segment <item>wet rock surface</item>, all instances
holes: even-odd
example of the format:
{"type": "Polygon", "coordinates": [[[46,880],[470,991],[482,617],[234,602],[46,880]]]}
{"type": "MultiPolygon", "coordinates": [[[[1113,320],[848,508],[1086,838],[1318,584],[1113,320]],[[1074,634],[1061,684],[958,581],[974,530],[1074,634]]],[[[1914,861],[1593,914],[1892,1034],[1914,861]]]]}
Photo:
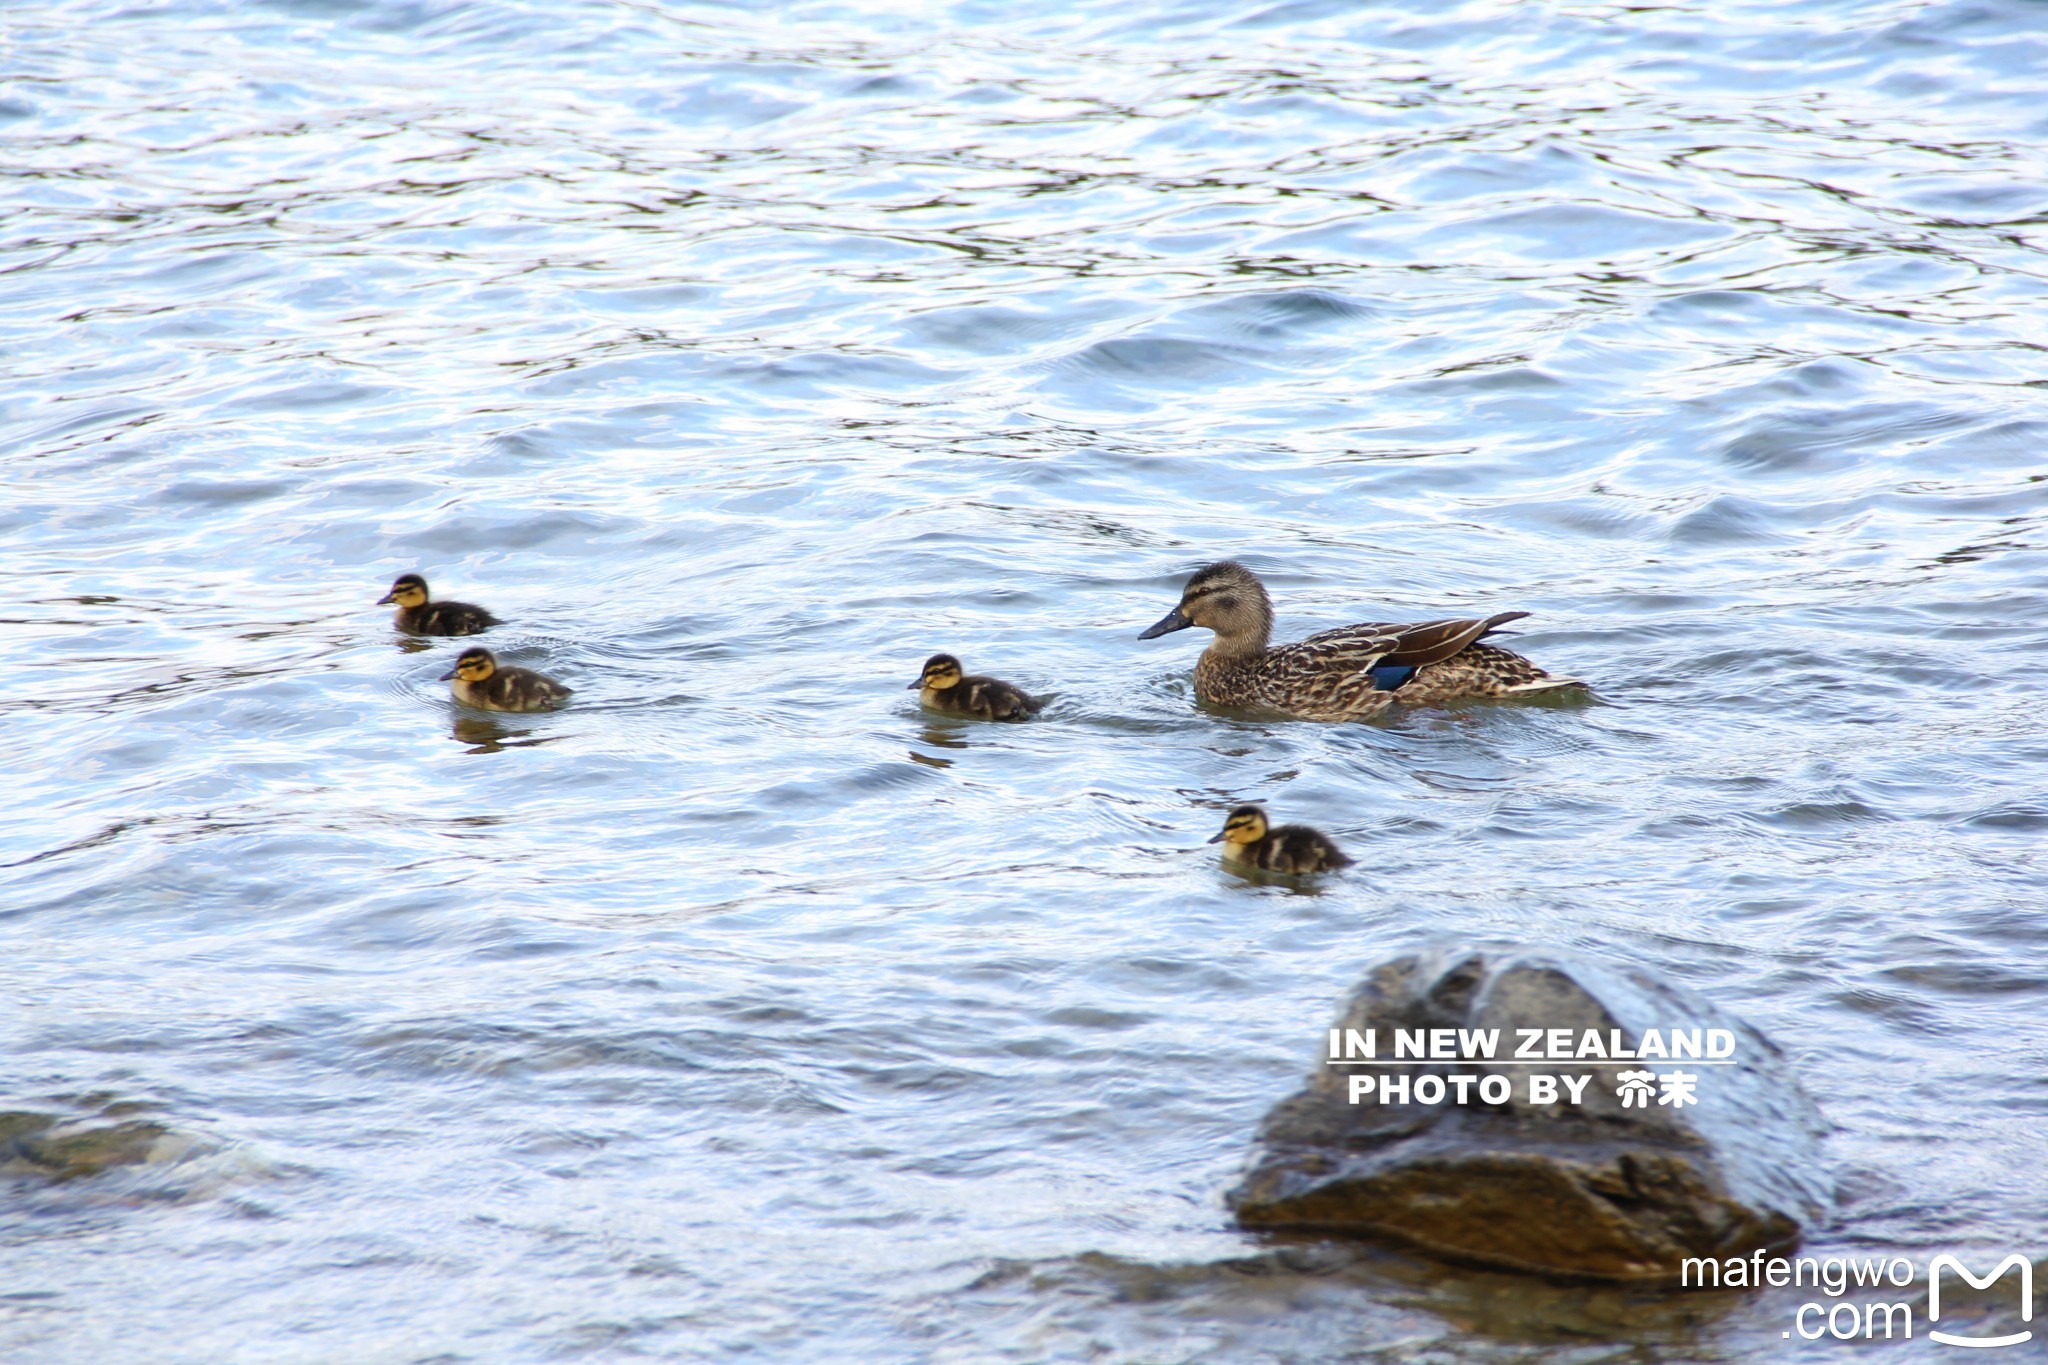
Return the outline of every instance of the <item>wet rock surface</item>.
{"type": "Polygon", "coordinates": [[[61,1182],[117,1169],[173,1162],[194,1152],[201,1144],[197,1138],[153,1121],[132,1119],[110,1122],[70,1122],[59,1115],[29,1111],[0,1111],[0,1174],[38,1176],[61,1182]]]}
{"type": "Polygon", "coordinates": [[[1392,1056],[1395,1029],[1499,1030],[1494,1061],[1317,1066],[1307,1086],[1268,1113],[1249,1173],[1228,1199],[1246,1227],[1341,1232],[1392,1239],[1436,1255],[1512,1270],[1577,1277],[1675,1282],[1682,1259],[1791,1249],[1830,1201],[1819,1145],[1825,1125],[1772,1043],[1705,1000],[1637,969],[1581,955],[1533,950],[1487,950],[1405,956],[1374,968],[1343,1010],[1338,1029],[1375,1032],[1382,1061],[1392,1056]],[[1587,1036],[1634,1051],[1647,1030],[1726,1030],[1735,1042],[1729,1065],[1702,1066],[1691,1061],[1582,1059],[1531,1066],[1498,1064],[1516,1052],[1522,1029],[1565,1030],[1575,1046],[1587,1036]],[[1624,1103],[1621,1073],[1644,1070],[1695,1076],[1696,1104],[1624,1103]],[[1451,1076],[1504,1077],[1510,1094],[1504,1103],[1483,1103],[1468,1083],[1468,1103],[1415,1103],[1416,1082],[1434,1074],[1449,1090],[1451,1076]],[[1589,1077],[1578,1104],[1532,1100],[1528,1078],[1535,1073],[1589,1077]],[[1348,1101],[1353,1072],[1407,1081],[1410,1102],[1348,1101]]]}

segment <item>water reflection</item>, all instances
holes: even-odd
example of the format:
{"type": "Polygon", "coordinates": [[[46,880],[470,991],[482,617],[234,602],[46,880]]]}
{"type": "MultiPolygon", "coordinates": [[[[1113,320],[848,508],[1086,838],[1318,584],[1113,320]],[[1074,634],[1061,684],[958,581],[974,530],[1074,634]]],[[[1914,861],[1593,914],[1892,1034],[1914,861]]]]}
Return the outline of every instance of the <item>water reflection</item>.
{"type": "Polygon", "coordinates": [[[1216,855],[1216,861],[1221,871],[1237,882],[1254,886],[1281,888],[1294,895],[1317,896],[1324,894],[1327,889],[1327,879],[1344,876],[1343,872],[1331,872],[1309,875],[1292,875],[1273,872],[1243,864],[1227,861],[1216,855]]]}
{"type": "Polygon", "coordinates": [[[990,724],[994,722],[975,722],[962,720],[948,721],[927,718],[922,722],[920,738],[929,747],[952,749],[966,749],[971,747],[971,726],[978,724],[990,724]]]}
{"type": "Polygon", "coordinates": [[[950,1308],[976,1323],[985,1340],[1000,1340],[1049,1300],[1065,1301],[1069,1308],[1054,1323],[1038,1323],[1050,1355],[1066,1355],[1084,1340],[1116,1341],[1120,1304],[1148,1305],[1150,1316],[1206,1338],[1213,1359],[1235,1359],[1255,1348],[1279,1360],[1456,1358],[1483,1361],[1613,1359],[1617,1349],[1645,1361],[1691,1361],[1716,1351],[1716,1327],[1735,1324],[1743,1305],[1743,1294],[1548,1281],[1437,1264],[1390,1251],[1342,1242],[1261,1238],[1261,1250],[1206,1262],[1162,1263],[1091,1253],[1049,1261],[1005,1261],[960,1292],[950,1308]]]}
{"type": "Polygon", "coordinates": [[[564,737],[559,734],[535,734],[490,716],[465,714],[454,717],[451,736],[458,742],[469,746],[467,753],[495,753],[507,749],[536,747],[556,742],[564,737]]]}

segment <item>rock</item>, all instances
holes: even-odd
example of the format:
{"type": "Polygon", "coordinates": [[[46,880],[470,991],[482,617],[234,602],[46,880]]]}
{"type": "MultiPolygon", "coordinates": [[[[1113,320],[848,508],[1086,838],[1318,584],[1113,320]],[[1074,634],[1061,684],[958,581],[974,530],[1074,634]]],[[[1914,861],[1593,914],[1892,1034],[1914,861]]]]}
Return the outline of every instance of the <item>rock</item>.
{"type": "Polygon", "coordinates": [[[58,1120],[54,1115],[28,1111],[0,1111],[0,1157],[4,1157],[21,1136],[36,1134],[54,1126],[58,1120]]]}
{"type": "Polygon", "coordinates": [[[55,1116],[11,1111],[0,1114],[0,1172],[33,1172],[60,1181],[98,1174],[116,1167],[144,1165],[178,1160],[196,1147],[195,1139],[150,1121],[129,1121],[103,1125],[61,1124],[55,1116]]]}
{"type": "Polygon", "coordinates": [[[1404,956],[1375,968],[1347,1004],[1338,1028],[1376,1031],[1379,1058],[1393,1056],[1394,1029],[1500,1030],[1496,1059],[1512,1057],[1526,1028],[1567,1031],[1575,1046],[1589,1029],[1634,1051],[1646,1031],[1726,1029],[1735,1041],[1732,1066],[1697,1066],[1685,1061],[1566,1061],[1537,1066],[1415,1062],[1394,1066],[1318,1065],[1305,1089],[1276,1106],[1264,1122],[1250,1171],[1228,1199],[1244,1227],[1350,1233],[1392,1239],[1440,1257],[1540,1274],[1676,1282],[1682,1259],[1788,1252],[1830,1204],[1818,1146],[1825,1126],[1774,1044],[1699,997],[1633,968],[1570,953],[1509,949],[1404,956]],[[1694,1075],[1697,1104],[1627,1107],[1617,1095],[1620,1072],[1638,1069],[1694,1075]],[[1429,1075],[1502,1076],[1513,1087],[1506,1103],[1485,1104],[1471,1084],[1467,1104],[1413,1102],[1415,1081],[1429,1075]],[[1352,1073],[1409,1078],[1409,1103],[1348,1102],[1352,1073]],[[1590,1076],[1582,1104],[1531,1102],[1531,1074],[1590,1076]]]}

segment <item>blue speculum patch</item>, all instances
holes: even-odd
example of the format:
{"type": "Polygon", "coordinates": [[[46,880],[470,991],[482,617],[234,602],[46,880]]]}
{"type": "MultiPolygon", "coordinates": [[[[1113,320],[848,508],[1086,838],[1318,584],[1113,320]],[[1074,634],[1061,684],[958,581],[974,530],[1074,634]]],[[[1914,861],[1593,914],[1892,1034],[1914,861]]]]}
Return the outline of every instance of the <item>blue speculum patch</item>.
{"type": "Polygon", "coordinates": [[[1368,670],[1376,689],[1394,691],[1412,678],[1417,670],[1416,666],[1406,665],[1380,664],[1374,666],[1368,670]]]}

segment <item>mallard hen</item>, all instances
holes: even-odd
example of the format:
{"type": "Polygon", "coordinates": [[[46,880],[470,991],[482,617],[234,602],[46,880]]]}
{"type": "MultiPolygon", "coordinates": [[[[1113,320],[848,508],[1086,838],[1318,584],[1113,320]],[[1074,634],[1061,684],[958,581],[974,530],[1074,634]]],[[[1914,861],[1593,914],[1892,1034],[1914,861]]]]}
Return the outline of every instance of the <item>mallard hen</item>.
{"type": "Polygon", "coordinates": [[[1196,625],[1213,630],[1216,637],[1197,661],[1194,689],[1201,700],[1222,706],[1261,707],[1310,720],[1341,721],[1374,717],[1394,701],[1429,703],[1469,697],[1496,697],[1584,686],[1579,680],[1550,674],[1514,651],[1479,642],[1491,632],[1530,613],[1515,610],[1486,617],[1405,624],[1367,623],[1336,628],[1278,647],[1270,645],[1273,617],[1271,602],[1256,574],[1238,562],[1224,561],[1202,568],[1187,582],[1179,605],[1138,637],[1148,639],[1196,625]]]}

